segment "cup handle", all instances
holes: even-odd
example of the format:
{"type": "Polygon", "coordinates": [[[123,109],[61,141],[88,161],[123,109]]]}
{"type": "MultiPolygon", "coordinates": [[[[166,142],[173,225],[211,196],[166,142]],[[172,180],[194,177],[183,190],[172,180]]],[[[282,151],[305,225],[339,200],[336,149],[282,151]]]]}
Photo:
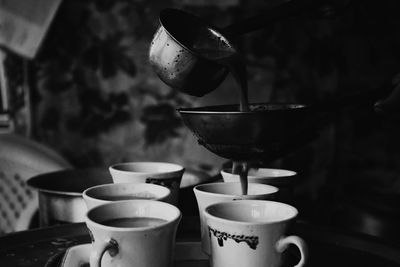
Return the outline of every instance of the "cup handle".
{"type": "Polygon", "coordinates": [[[119,253],[118,252],[118,243],[113,239],[109,239],[111,240],[104,241],[93,249],[90,256],[90,266],[93,267],[101,267],[101,261],[103,256],[106,251],[109,251],[110,256],[114,256],[119,253]]]}
{"type": "Polygon", "coordinates": [[[304,240],[301,238],[297,236],[292,235],[290,236],[284,237],[279,240],[276,245],[276,247],[277,251],[281,253],[291,244],[297,246],[300,252],[301,258],[297,265],[293,266],[296,267],[300,267],[304,266],[305,263],[308,258],[308,248],[304,240]]]}

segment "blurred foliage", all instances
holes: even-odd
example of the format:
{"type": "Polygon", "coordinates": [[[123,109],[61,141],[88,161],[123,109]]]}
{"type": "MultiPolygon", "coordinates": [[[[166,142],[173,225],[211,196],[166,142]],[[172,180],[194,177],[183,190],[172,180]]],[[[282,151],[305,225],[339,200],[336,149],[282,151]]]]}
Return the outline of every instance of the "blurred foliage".
{"type": "MultiPolygon", "coordinates": [[[[190,105],[187,99],[174,92],[168,93],[153,82],[156,78],[147,66],[144,57],[146,52],[143,48],[147,46],[158,24],[157,19],[159,10],[170,2],[163,3],[129,0],[73,0],[62,2],[37,57],[29,63],[29,79],[33,109],[34,137],[61,151],[76,165],[96,165],[107,161],[97,140],[118,128],[128,124],[134,125],[139,123],[143,125],[143,137],[147,147],[165,143],[170,139],[179,137],[179,131],[183,126],[175,110],[176,105],[190,105]],[[121,77],[126,82],[118,82],[121,77]]],[[[6,61],[6,68],[14,111],[22,109],[27,105],[23,88],[23,60],[16,55],[9,54],[6,61]]]]}
{"type": "MultiPolygon", "coordinates": [[[[128,54],[129,47],[122,45],[123,33],[118,31],[106,36],[101,36],[87,25],[92,17],[89,1],[80,2],[73,1],[72,8],[68,2],[62,5],[39,56],[35,63],[38,73],[38,79],[42,81],[43,88],[51,94],[61,94],[66,91],[72,90],[76,91],[81,107],[79,111],[67,119],[68,130],[81,132],[85,136],[93,136],[101,132],[106,131],[115,125],[128,120],[130,116],[127,98],[127,94],[122,92],[117,93],[102,91],[100,85],[103,79],[108,79],[115,76],[119,70],[134,78],[136,74],[135,59],[128,54]],[[70,10],[74,12],[75,16],[71,16],[70,10]]],[[[52,117],[57,117],[57,109],[50,106],[42,121],[42,128],[56,129],[58,125],[52,117]]],[[[98,10],[107,6],[111,8],[115,3],[107,3],[107,1],[95,1],[98,10]]]]}

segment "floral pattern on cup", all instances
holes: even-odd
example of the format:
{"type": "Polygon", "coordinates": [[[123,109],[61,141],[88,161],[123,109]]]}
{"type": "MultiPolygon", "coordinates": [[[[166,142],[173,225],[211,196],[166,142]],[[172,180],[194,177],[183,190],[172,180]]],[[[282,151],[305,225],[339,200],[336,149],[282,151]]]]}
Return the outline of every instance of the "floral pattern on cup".
{"type": "Polygon", "coordinates": [[[229,238],[233,240],[238,243],[243,242],[245,242],[251,249],[256,250],[259,240],[258,236],[252,236],[236,235],[232,234],[222,231],[208,227],[209,231],[210,239],[212,234],[213,235],[217,238],[219,247],[220,246],[221,248],[223,245],[224,239],[225,241],[229,238]]]}

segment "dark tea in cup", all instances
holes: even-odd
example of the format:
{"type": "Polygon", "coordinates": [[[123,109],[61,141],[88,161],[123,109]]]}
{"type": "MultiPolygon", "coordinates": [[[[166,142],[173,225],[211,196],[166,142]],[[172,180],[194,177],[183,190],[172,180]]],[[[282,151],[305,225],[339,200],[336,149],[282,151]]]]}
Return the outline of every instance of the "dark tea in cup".
{"type": "Polygon", "coordinates": [[[119,218],[109,219],[105,221],[101,222],[102,225],[114,227],[125,227],[129,228],[142,227],[150,227],[157,226],[163,224],[167,222],[167,220],[159,218],[149,217],[122,217],[124,218],[119,218]]]}
{"type": "Polygon", "coordinates": [[[177,228],[182,216],[180,210],[171,204],[159,201],[149,200],[127,200],[125,201],[117,201],[104,204],[95,207],[89,210],[86,215],[86,224],[90,232],[92,238],[92,242],[90,260],[90,266],[112,267],[117,266],[121,267],[142,266],[162,267],[173,266],[174,247],[177,228]]]}
{"type": "Polygon", "coordinates": [[[110,184],[105,184],[92,187],[85,190],[82,195],[88,209],[94,208],[99,205],[117,201],[133,200],[138,199],[143,199],[156,200],[170,203],[171,190],[165,187],[158,185],[154,184],[136,183],[112,183],[110,184]]]}

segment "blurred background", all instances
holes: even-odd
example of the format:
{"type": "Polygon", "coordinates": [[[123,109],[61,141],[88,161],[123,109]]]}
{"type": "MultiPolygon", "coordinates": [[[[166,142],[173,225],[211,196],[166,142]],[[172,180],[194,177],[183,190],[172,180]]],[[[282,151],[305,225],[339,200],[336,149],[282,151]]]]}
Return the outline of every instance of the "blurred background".
{"type": "MultiPolygon", "coordinates": [[[[172,7],[192,12],[221,27],[255,14],[282,2],[278,0],[265,1],[257,0],[183,0],[65,0],[60,5],[37,54],[31,60],[11,51],[4,49],[4,71],[7,82],[7,100],[3,100],[3,106],[7,106],[7,121],[3,119],[1,131],[21,134],[55,149],[76,167],[108,166],[115,162],[144,160],[173,162],[215,173],[228,161],[212,154],[199,145],[195,137],[182,123],[176,108],[238,103],[239,97],[234,79],[229,75],[218,89],[202,98],[192,97],[170,88],[156,76],[148,62],[149,44],[158,26],[158,15],[163,8],[172,7]]],[[[309,103],[331,98],[337,95],[378,88],[391,81],[400,70],[400,4],[395,0],[380,1],[366,0],[320,1],[328,6],[333,3],[344,7],[339,14],[323,17],[305,16],[300,19],[287,19],[271,24],[264,29],[243,35],[238,41],[247,63],[250,102],[276,102],[309,103]]],[[[318,129],[315,139],[292,152],[267,164],[267,166],[295,170],[300,174],[295,189],[296,203],[302,218],[395,240],[400,236],[398,225],[400,186],[400,124],[396,118],[374,113],[372,105],[354,108],[350,107],[333,114],[322,128],[318,129]]]]}

